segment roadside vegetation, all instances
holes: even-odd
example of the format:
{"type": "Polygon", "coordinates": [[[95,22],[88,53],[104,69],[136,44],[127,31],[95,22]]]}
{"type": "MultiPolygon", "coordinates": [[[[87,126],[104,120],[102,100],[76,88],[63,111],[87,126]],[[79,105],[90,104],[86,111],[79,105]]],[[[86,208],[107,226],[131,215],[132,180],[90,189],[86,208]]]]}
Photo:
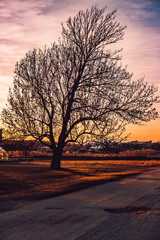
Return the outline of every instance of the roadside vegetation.
{"type": "MultiPolygon", "coordinates": [[[[95,151],[95,150],[91,152],[88,147],[84,147],[77,144],[68,144],[67,148],[65,148],[62,154],[62,159],[65,160],[103,160],[116,159],[116,160],[124,158],[124,160],[127,159],[144,160],[148,158],[149,160],[154,159],[160,159],[160,142],[155,143],[151,143],[148,146],[148,142],[146,143],[131,142],[131,143],[123,143],[120,149],[118,144],[113,148],[108,149],[104,145],[103,151],[101,150],[95,151]]],[[[21,157],[22,159],[25,157],[34,158],[43,160],[52,158],[52,152],[50,149],[44,148],[40,142],[30,141],[32,140],[24,141],[3,140],[1,144],[2,148],[8,153],[9,160],[13,160],[17,157],[21,157]]]]}
{"type": "MultiPolygon", "coordinates": [[[[62,155],[62,159],[65,160],[94,160],[98,159],[105,160],[116,160],[120,159],[124,160],[131,159],[139,160],[144,159],[155,159],[160,160],[160,151],[156,150],[150,150],[152,149],[148,150],[135,150],[131,151],[129,150],[119,153],[63,153],[62,155]]],[[[51,152],[31,151],[27,152],[27,156],[26,153],[26,152],[22,150],[23,151],[8,151],[8,153],[9,159],[14,160],[14,158],[19,157],[23,158],[24,157],[40,158],[41,160],[48,159],[52,158],[52,154],[51,152]]]]}

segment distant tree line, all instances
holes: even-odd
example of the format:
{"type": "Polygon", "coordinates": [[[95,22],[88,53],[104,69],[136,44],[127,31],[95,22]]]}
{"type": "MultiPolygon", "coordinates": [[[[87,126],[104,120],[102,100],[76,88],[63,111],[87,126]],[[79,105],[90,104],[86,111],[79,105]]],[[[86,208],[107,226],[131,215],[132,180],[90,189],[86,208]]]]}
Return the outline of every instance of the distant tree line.
{"type": "Polygon", "coordinates": [[[133,150],[143,150],[147,149],[160,150],[160,142],[150,142],[152,141],[142,142],[135,141],[133,142],[123,142],[119,143],[113,142],[105,143],[104,147],[104,151],[106,152],[110,152],[117,153],[122,152],[128,150],[132,151],[133,150]]]}
{"type": "MultiPolygon", "coordinates": [[[[87,152],[91,151],[92,152],[96,152],[96,147],[92,148],[92,145],[97,146],[97,152],[108,153],[118,153],[123,152],[128,150],[132,151],[133,150],[141,150],[150,149],[160,151],[160,142],[154,142],[150,141],[142,142],[135,141],[133,142],[124,142],[118,143],[120,142],[93,143],[89,143],[86,145],[81,146],[77,144],[68,144],[64,149],[65,152],[87,152]],[[102,146],[99,149],[98,146],[102,146]]],[[[11,140],[4,140],[1,145],[6,151],[27,151],[40,150],[43,146],[39,141],[25,140],[21,141],[11,140]]]]}

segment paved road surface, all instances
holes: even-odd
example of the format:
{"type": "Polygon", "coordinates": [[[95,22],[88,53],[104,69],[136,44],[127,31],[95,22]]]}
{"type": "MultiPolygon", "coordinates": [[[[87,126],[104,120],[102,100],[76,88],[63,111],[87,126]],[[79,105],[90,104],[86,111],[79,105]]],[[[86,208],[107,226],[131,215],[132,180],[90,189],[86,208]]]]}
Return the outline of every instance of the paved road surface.
{"type": "Polygon", "coordinates": [[[28,204],[16,210],[9,211],[1,214],[0,219],[0,239],[3,240],[160,240],[160,167],[158,167],[149,172],[93,187],[66,195],[54,198],[39,201],[28,204]]]}

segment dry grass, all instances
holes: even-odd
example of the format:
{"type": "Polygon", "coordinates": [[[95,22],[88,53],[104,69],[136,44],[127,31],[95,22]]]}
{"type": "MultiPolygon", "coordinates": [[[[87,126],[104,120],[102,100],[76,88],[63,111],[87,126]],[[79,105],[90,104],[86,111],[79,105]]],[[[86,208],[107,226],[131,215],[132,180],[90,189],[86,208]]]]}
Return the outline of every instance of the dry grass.
{"type": "MultiPolygon", "coordinates": [[[[121,157],[119,158],[126,157],[141,157],[139,156],[151,158],[154,157],[160,158],[160,151],[149,149],[145,149],[147,150],[134,150],[132,151],[128,150],[117,154],[115,153],[106,154],[92,153],[63,153],[63,157],[71,158],[69,157],[76,158],[96,158],[100,158],[117,157],[121,157]]],[[[51,152],[47,153],[49,152],[29,151],[31,152],[27,152],[27,156],[32,157],[52,157],[52,153],[51,152]]],[[[24,155],[25,154],[24,151],[8,151],[8,155],[14,157],[19,157],[24,155]]]]}

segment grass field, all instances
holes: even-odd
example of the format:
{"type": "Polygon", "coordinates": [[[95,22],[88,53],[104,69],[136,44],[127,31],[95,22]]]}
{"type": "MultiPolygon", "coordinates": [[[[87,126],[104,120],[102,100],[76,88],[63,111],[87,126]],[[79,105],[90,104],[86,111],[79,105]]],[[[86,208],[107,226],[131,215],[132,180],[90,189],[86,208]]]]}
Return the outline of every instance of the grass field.
{"type": "Polygon", "coordinates": [[[40,200],[44,198],[52,197],[78,190],[98,184],[124,177],[125,177],[131,174],[136,174],[145,171],[147,171],[157,166],[160,166],[160,161],[150,160],[152,161],[118,161],[112,160],[104,161],[62,161],[62,170],[58,171],[54,171],[50,169],[50,160],[35,160],[32,162],[5,162],[0,164],[0,211],[8,211],[15,208],[19,202],[28,201],[40,200]],[[13,202],[14,200],[14,204],[10,204],[13,202]]]}

